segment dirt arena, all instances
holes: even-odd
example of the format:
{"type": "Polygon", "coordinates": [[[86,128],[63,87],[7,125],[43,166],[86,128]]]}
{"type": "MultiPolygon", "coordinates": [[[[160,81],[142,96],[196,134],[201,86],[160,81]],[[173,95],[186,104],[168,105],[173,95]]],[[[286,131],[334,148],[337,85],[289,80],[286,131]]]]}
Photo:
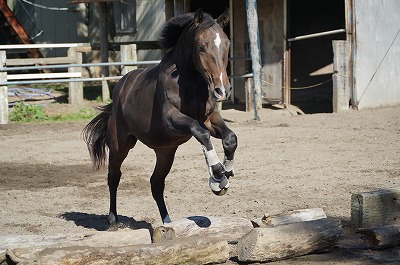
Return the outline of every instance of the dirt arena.
{"type": "MultiPolygon", "coordinates": [[[[251,219],[262,217],[264,213],[276,214],[286,210],[322,207],[328,216],[342,219],[345,232],[337,247],[329,253],[298,258],[273,264],[400,264],[399,247],[383,251],[372,251],[362,245],[362,241],[350,233],[350,198],[352,193],[400,187],[400,106],[376,109],[352,111],[339,114],[320,114],[293,116],[285,109],[263,109],[261,113],[262,123],[252,120],[253,114],[231,109],[221,111],[229,126],[237,135],[239,143],[235,159],[235,173],[228,194],[222,197],[214,196],[208,187],[208,173],[200,145],[193,139],[178,149],[174,165],[166,181],[166,200],[172,220],[195,215],[234,216],[251,219]]],[[[0,125],[0,236],[32,234],[53,235],[107,229],[108,193],[105,170],[93,171],[87,150],[80,133],[87,122],[21,124],[0,125]]],[[[161,225],[159,214],[150,192],[149,177],[155,164],[155,153],[139,142],[130,153],[122,168],[123,174],[118,195],[118,211],[122,224],[132,228],[149,228],[161,225]]],[[[223,159],[222,147],[219,140],[213,139],[219,155],[223,159]]],[[[232,260],[226,264],[237,264],[232,260]]]]}

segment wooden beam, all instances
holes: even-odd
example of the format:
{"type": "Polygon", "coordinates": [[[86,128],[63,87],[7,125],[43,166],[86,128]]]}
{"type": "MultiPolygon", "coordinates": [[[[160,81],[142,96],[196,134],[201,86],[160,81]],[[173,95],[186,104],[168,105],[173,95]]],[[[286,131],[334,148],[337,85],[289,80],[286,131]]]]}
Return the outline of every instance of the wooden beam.
{"type": "Polygon", "coordinates": [[[400,225],[400,189],[387,189],[385,190],[380,190],[355,194],[351,195],[351,221],[355,228],[368,228],[391,225],[400,225]]]}

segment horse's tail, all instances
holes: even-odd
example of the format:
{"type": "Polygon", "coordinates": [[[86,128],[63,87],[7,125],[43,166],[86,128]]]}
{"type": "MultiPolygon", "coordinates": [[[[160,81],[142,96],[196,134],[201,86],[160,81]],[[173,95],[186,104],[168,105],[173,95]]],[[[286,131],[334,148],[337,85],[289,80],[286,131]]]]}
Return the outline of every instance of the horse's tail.
{"type": "Polygon", "coordinates": [[[106,158],[106,135],[108,122],[112,108],[112,102],[110,104],[100,107],[101,113],[97,115],[94,119],[87,124],[83,130],[83,138],[87,145],[91,159],[92,159],[93,165],[96,170],[100,169],[104,165],[106,158]]]}

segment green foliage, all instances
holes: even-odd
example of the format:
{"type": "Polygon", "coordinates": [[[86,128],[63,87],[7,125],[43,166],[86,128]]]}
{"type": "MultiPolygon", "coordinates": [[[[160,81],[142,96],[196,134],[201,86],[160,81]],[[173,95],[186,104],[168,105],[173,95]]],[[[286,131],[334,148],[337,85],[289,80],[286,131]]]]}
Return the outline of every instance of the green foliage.
{"type": "Polygon", "coordinates": [[[78,112],[74,112],[66,114],[62,114],[50,115],[47,114],[42,106],[32,104],[26,105],[22,102],[15,105],[9,116],[10,121],[15,122],[41,122],[45,121],[50,122],[74,121],[78,120],[91,119],[95,117],[99,113],[96,109],[89,107],[80,109],[78,112]]]}
{"type": "Polygon", "coordinates": [[[54,116],[50,116],[48,120],[49,121],[73,121],[86,119],[90,119],[94,118],[97,113],[98,115],[98,111],[97,111],[93,108],[82,108],[84,109],[80,109],[78,112],[70,113],[66,115],[59,114],[54,116]]]}
{"type": "Polygon", "coordinates": [[[11,121],[20,122],[35,122],[44,121],[48,120],[48,116],[45,113],[42,106],[30,104],[31,105],[26,105],[21,100],[21,102],[14,106],[14,110],[10,113],[9,118],[11,121]]]}

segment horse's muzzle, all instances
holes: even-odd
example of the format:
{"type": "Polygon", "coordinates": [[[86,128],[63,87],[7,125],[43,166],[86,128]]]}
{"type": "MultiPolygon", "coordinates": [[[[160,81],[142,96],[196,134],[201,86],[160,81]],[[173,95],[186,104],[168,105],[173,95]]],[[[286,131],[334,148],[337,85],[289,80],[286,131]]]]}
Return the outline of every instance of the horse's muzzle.
{"type": "Polygon", "coordinates": [[[220,89],[222,88],[215,88],[213,92],[213,96],[216,101],[221,101],[225,99],[226,95],[225,89],[224,88],[220,89]]]}

